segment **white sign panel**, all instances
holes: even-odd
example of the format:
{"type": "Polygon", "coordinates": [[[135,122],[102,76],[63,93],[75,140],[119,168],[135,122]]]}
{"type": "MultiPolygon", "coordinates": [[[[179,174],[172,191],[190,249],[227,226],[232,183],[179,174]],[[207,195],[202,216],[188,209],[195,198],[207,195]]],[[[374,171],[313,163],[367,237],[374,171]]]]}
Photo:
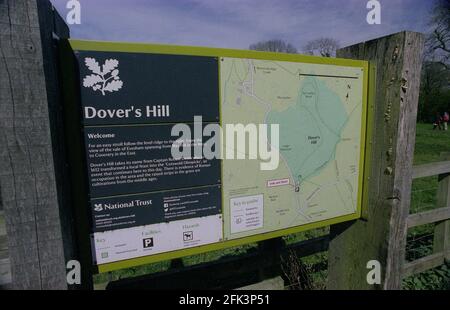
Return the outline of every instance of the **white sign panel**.
{"type": "Polygon", "coordinates": [[[255,230],[263,227],[264,195],[258,195],[256,196],[250,196],[244,197],[234,198],[230,200],[231,216],[231,233],[237,233],[247,231],[255,230]]]}
{"type": "Polygon", "coordinates": [[[220,242],[222,239],[222,215],[215,215],[206,217],[171,222],[110,231],[95,233],[93,236],[95,247],[95,255],[97,260],[97,264],[103,264],[123,260],[146,256],[188,248],[200,246],[220,242]]]}

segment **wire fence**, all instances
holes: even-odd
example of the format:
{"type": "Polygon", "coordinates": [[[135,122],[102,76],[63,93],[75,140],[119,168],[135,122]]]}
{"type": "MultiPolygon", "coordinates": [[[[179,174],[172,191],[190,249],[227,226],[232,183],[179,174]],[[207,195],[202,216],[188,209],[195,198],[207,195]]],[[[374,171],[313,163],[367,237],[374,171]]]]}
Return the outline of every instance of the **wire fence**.
{"type": "MultiPolygon", "coordinates": [[[[417,260],[433,254],[434,235],[435,229],[435,224],[428,224],[409,229],[407,238],[406,251],[406,261],[409,262],[417,260]]],[[[414,180],[412,189],[410,214],[414,214],[434,210],[438,208],[437,202],[438,186],[438,176],[414,180]]],[[[432,269],[422,273],[409,277],[404,280],[404,288],[409,290],[434,289],[450,289],[450,269],[445,265],[432,269]]]]}
{"type": "MultiPolygon", "coordinates": [[[[433,210],[437,208],[437,200],[438,176],[432,177],[414,180],[411,195],[411,203],[410,214],[414,214],[433,210]]],[[[425,225],[413,228],[408,231],[408,235],[406,249],[406,261],[413,261],[432,254],[435,223],[429,225],[425,225]]]]}
{"type": "Polygon", "coordinates": [[[325,290],[327,282],[327,274],[328,260],[326,252],[317,254],[304,258],[300,258],[292,251],[282,262],[282,270],[285,283],[285,290],[325,290]]]}

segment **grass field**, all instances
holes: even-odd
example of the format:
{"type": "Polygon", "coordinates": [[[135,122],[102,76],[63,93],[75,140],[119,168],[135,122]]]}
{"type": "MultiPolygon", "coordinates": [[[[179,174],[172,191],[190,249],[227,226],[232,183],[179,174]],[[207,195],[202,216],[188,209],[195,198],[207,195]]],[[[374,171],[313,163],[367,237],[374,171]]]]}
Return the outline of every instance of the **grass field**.
{"type": "MultiPolygon", "coordinates": [[[[450,131],[432,131],[432,125],[426,124],[418,124],[415,150],[414,163],[416,165],[442,161],[441,154],[448,152],[450,155],[450,131]]],[[[438,178],[437,176],[433,177],[420,179],[413,181],[411,214],[424,211],[435,208],[436,204],[436,193],[438,178]]]]}
{"type": "Polygon", "coordinates": [[[417,124],[417,133],[415,149],[415,153],[414,162],[416,165],[421,164],[440,161],[440,154],[446,152],[450,153],[450,131],[432,131],[432,124],[417,124]]]}
{"type": "MultiPolygon", "coordinates": [[[[432,131],[432,124],[418,124],[414,165],[440,161],[440,153],[450,152],[450,131],[432,131]]],[[[437,176],[414,181],[413,187],[411,213],[421,212],[435,208],[436,202],[437,176]]],[[[439,288],[450,289],[450,269],[445,266],[405,280],[405,289],[434,289],[439,288]]],[[[413,260],[431,254],[434,225],[426,225],[409,231],[407,258],[413,260]]],[[[162,271],[169,268],[170,262],[162,262],[155,264],[133,268],[95,276],[95,282],[101,289],[105,282],[114,280],[162,271]]],[[[228,249],[182,259],[185,265],[191,265],[214,260],[227,255],[239,255],[255,245],[228,249]]],[[[287,242],[295,242],[327,234],[329,229],[321,229],[290,236],[285,238],[287,242]]],[[[313,266],[326,265],[327,257],[325,252],[302,260],[306,270],[311,270],[313,266]]],[[[326,270],[309,275],[313,284],[311,288],[320,289],[325,287],[327,271],[326,270]]]]}

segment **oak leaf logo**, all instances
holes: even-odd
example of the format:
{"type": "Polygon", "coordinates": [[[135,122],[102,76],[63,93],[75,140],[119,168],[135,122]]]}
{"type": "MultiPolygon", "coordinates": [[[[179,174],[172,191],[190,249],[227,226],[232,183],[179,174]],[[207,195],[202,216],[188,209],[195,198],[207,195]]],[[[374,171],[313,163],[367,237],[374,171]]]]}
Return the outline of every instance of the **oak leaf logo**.
{"type": "Polygon", "coordinates": [[[96,212],[100,212],[103,211],[103,205],[101,204],[94,204],[94,209],[96,212]]]}
{"type": "Polygon", "coordinates": [[[89,70],[93,73],[85,77],[83,81],[83,86],[87,88],[91,88],[95,91],[100,91],[104,97],[107,92],[116,92],[120,90],[123,86],[123,82],[120,80],[118,67],[119,65],[119,61],[115,59],[107,59],[101,67],[95,58],[85,58],[85,64],[89,70]]]}

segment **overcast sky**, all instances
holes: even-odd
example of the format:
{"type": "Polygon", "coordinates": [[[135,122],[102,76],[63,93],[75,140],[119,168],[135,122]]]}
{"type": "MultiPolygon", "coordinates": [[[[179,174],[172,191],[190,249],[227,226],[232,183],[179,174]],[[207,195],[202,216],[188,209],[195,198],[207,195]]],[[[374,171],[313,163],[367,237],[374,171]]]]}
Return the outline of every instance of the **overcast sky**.
{"type": "MultiPolygon", "coordinates": [[[[82,6],[81,25],[70,26],[73,38],[112,41],[129,41],[246,49],[250,44],[263,40],[278,38],[286,40],[301,50],[302,46],[309,40],[325,36],[337,39],[345,46],[387,34],[404,30],[425,32],[434,0],[381,0],[382,16],[381,25],[368,25],[366,21],[368,0],[79,0],[82,6]]],[[[69,0],[50,0],[64,18],[67,14],[66,4],[69,0]]]]}

